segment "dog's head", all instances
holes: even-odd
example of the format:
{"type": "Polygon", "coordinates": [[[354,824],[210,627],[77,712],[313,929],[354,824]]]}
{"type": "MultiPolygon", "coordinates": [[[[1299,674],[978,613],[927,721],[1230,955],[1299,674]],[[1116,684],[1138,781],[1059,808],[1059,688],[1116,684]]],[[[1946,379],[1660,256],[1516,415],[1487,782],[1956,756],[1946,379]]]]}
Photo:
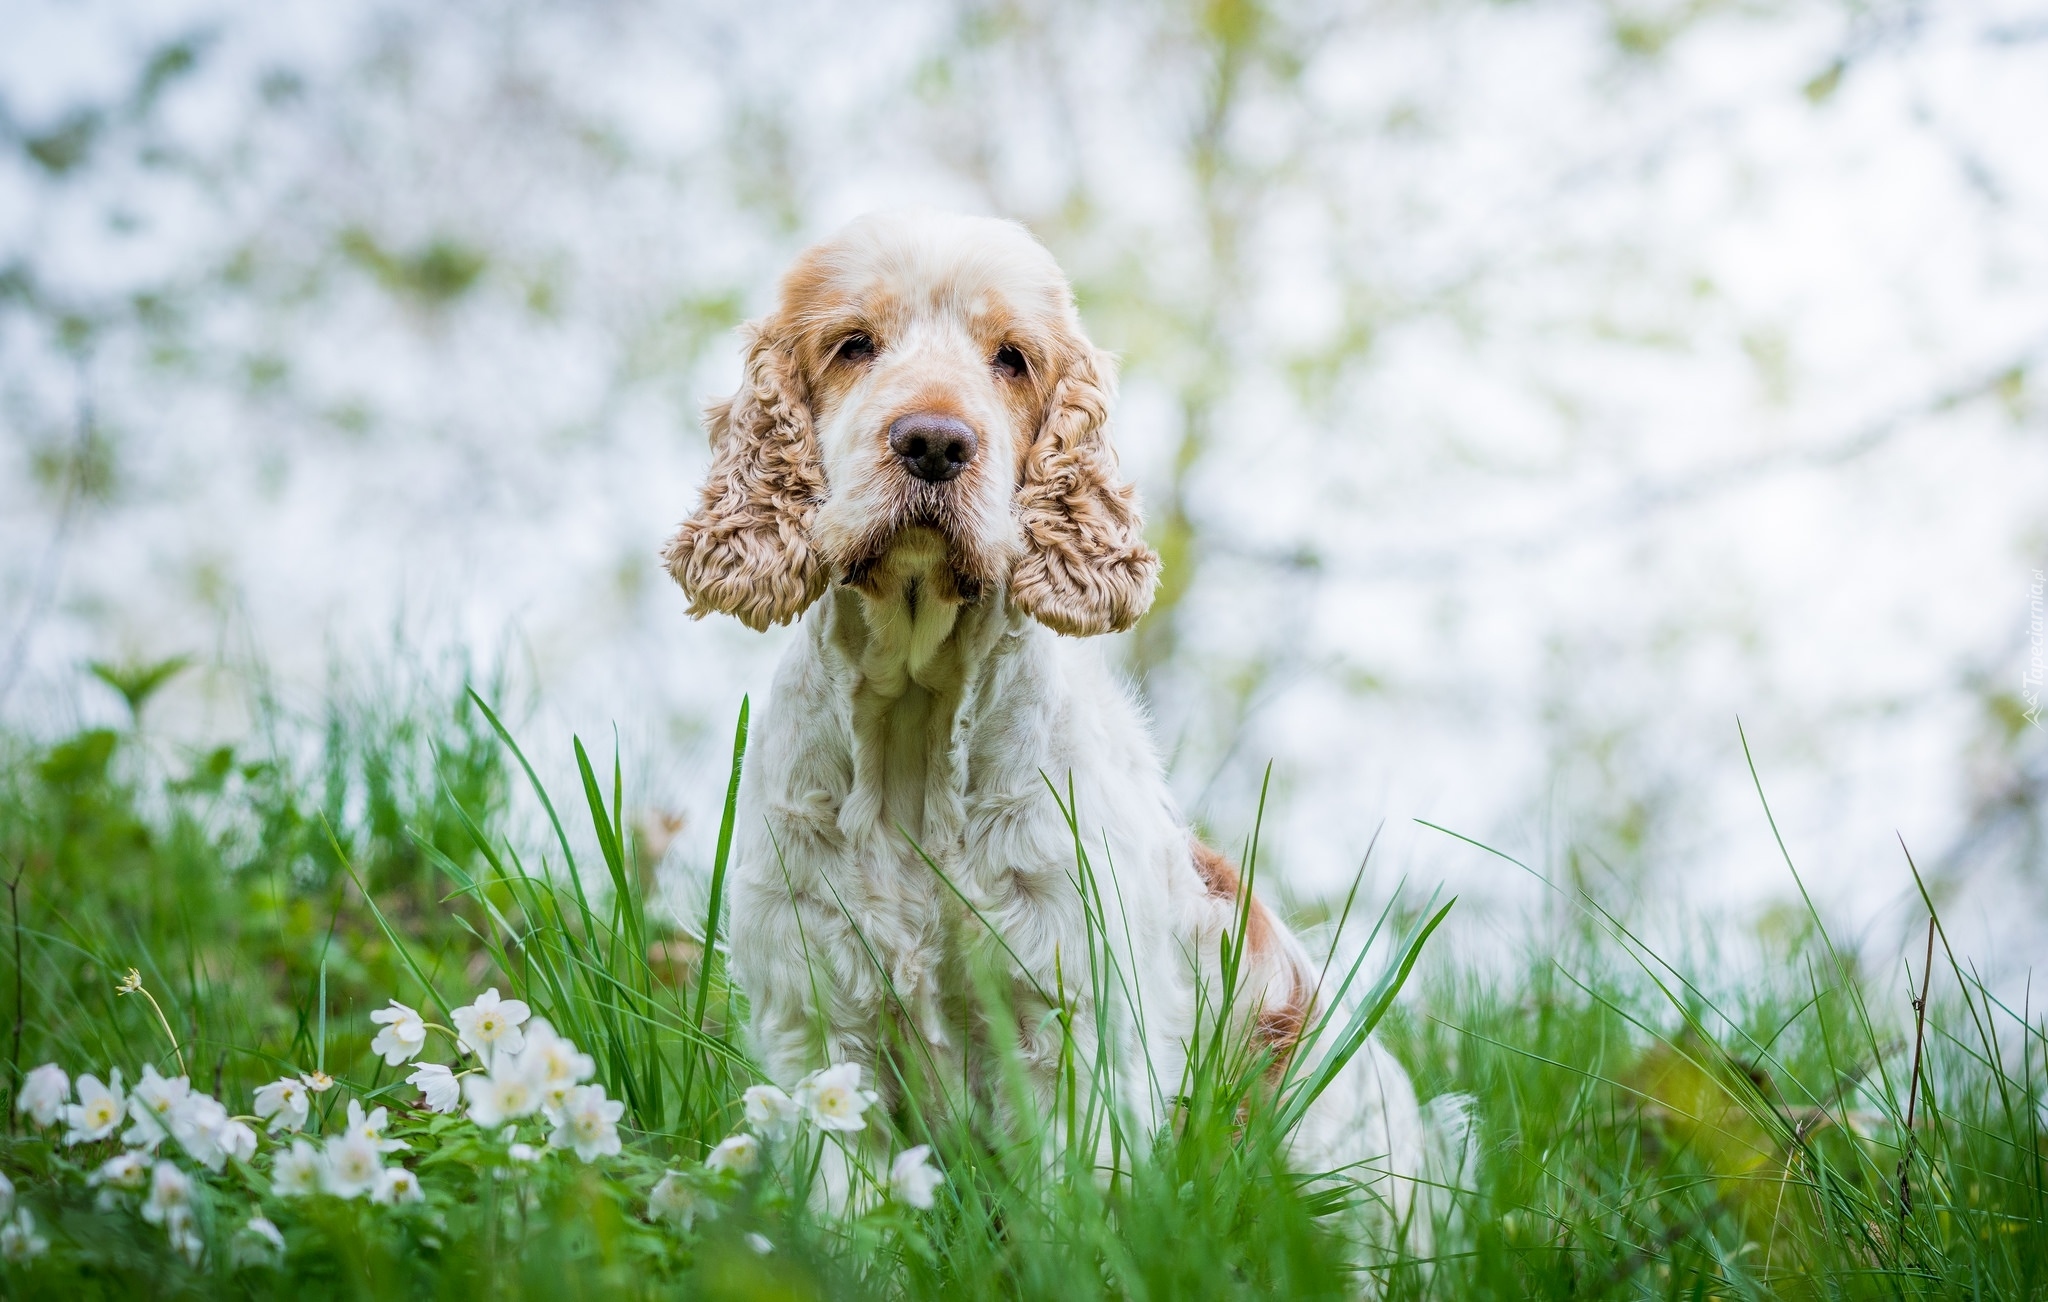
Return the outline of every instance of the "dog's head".
{"type": "Polygon", "coordinates": [[[1011,602],[1060,633],[1084,635],[1127,629],[1149,607],[1160,562],[1141,537],[1135,494],[1120,478],[1106,429],[1115,386],[1112,362],[1084,337],[1066,280],[1049,253],[1018,224],[918,210],[867,216],[800,256],[783,278],[774,311],[744,328],[747,373],[738,393],[707,411],[714,458],[699,508],[668,543],[663,557],[698,616],[721,610],[757,629],[794,620],[835,580],[863,587],[901,533],[918,528],[944,539],[955,598],[971,601],[989,586],[1007,585],[1011,602]]]}

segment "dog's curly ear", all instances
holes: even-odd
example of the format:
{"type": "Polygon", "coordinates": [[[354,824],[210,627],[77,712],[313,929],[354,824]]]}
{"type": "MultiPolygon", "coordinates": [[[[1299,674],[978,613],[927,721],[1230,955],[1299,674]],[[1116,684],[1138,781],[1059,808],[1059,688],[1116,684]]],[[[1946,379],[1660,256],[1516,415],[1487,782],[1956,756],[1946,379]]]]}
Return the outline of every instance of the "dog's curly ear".
{"type": "Polygon", "coordinates": [[[1076,333],[1068,346],[1043,422],[1026,456],[1016,506],[1025,548],[1010,577],[1010,600],[1039,621],[1063,635],[1083,636],[1126,630],[1151,606],[1160,566],[1159,556],[1143,541],[1135,488],[1123,481],[1106,430],[1115,384],[1113,362],[1076,333]]]}
{"type": "Polygon", "coordinates": [[[733,398],[712,405],[705,414],[714,454],[697,512],[681,525],[663,549],[663,562],[690,599],[690,615],[698,618],[715,611],[731,614],[756,631],[797,619],[826,589],[829,571],[810,543],[810,520],[825,496],[824,476],[808,401],[795,356],[759,323],[748,326],[746,376],[733,398]]]}

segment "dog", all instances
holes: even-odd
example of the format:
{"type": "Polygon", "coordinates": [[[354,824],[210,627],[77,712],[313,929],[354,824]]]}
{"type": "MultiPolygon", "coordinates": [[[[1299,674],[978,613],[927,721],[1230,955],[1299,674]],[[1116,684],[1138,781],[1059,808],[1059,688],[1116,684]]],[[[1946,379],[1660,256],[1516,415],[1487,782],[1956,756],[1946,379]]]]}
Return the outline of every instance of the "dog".
{"type": "MultiPolygon", "coordinates": [[[[742,327],[746,373],[737,393],[706,411],[713,456],[698,508],[667,543],[663,559],[698,617],[723,612],[758,630],[802,620],[752,735],[740,787],[729,884],[731,969],[750,1000],[752,1044],[769,1077],[786,1088],[826,1064],[859,1063],[892,1106],[915,1079],[942,1105],[1001,1094],[983,1079],[992,1044],[1017,1057],[1040,1109],[1049,1114],[1064,1055],[1078,1050],[1112,1078],[1135,1133],[1160,1134],[1201,1020],[1218,996],[1220,943],[1245,937],[1232,1014],[1276,1078],[1329,1000],[1316,962],[1225,858],[1196,839],[1170,794],[1143,712],[1101,656],[1099,636],[1128,629],[1148,610],[1160,569],[1109,437],[1116,368],[1085,335],[1068,282],[1050,253],[1018,223],[915,209],[863,217],[795,259],[767,316],[742,327]],[[993,980],[1005,1015],[992,1021],[984,992],[993,980]]],[[[1348,1172],[1400,1224],[1424,1165],[1424,1122],[1407,1074],[1376,1041],[1367,1041],[1294,1131],[1290,1158],[1304,1170],[1348,1172]]]]}

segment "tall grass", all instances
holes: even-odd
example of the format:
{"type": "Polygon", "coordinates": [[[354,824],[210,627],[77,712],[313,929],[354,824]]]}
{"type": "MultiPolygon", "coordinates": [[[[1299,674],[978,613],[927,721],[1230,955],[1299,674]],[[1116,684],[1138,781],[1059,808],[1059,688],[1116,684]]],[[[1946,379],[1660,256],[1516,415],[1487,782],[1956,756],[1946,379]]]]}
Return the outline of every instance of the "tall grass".
{"type": "MultiPolygon", "coordinates": [[[[646,905],[652,866],[632,827],[621,756],[596,759],[573,738],[574,790],[551,792],[485,694],[459,691],[393,708],[338,701],[313,727],[272,716],[249,746],[167,759],[129,727],[46,741],[0,735],[0,870],[12,883],[4,945],[10,1128],[0,1163],[54,1242],[38,1261],[0,1266],[9,1293],[26,1296],[1140,1297],[2048,1297],[2041,1106],[2048,1027],[1999,1001],[1935,928],[1933,992],[1917,1042],[1912,1008],[1889,993],[1930,979],[1917,953],[1907,983],[1871,976],[1809,907],[1805,929],[1741,972],[1657,954],[1623,911],[1575,894],[1576,927],[1530,940],[1520,970],[1505,980],[1425,948],[1449,905],[1393,899],[1367,924],[1344,905],[1345,953],[1391,954],[1385,963],[1333,962],[1312,1043],[1276,1076],[1228,1015],[1242,968],[1243,921],[1225,940],[1184,1069],[1125,1063],[1080,1011],[1132,999],[1115,953],[1115,878],[1097,862],[1091,812],[1048,774],[1075,843],[1071,877],[1094,943],[1037,998],[1061,1042],[1059,1088],[1045,1101],[1028,1089],[1011,1045],[987,1044],[979,1100],[923,1068],[914,1036],[889,1055],[898,1143],[932,1143],[949,1178],[931,1212],[874,1200],[855,1216],[829,1206],[818,1139],[796,1144],[686,1234],[646,1219],[646,1192],[662,1171],[696,1162],[740,1121],[739,1091],[760,1079],[744,1048],[745,999],[723,969],[723,887],[747,725],[740,707],[704,917],[678,928],[646,905]],[[320,1066],[341,1080],[322,1123],[348,1093],[404,1111],[414,1093],[366,1049],[369,1011],[398,996],[441,1019],[490,983],[522,998],[595,1057],[600,1080],[627,1105],[628,1150],[599,1166],[553,1158],[516,1173],[470,1157],[475,1141],[454,1118],[408,1115],[415,1153],[437,1188],[427,1215],[321,1198],[277,1211],[291,1245],[281,1263],[236,1266],[231,1232],[246,1206],[280,1207],[255,1172],[207,1193],[208,1266],[194,1270],[131,1216],[99,1213],[75,1195],[85,1158],[33,1133],[11,1106],[27,1067],[188,1062],[195,1082],[232,1101],[284,1071],[320,1066]],[[1377,1029],[1429,1094],[1460,1092],[1476,1100],[1473,1158],[1421,1213],[1436,1219],[1425,1260],[1368,1217],[1370,1180],[1289,1169],[1286,1138],[1336,1068],[1377,1029]],[[1138,1128],[1130,1080],[1171,1101],[1157,1134],[1138,1128]],[[170,1033],[114,983],[132,966],[162,1004],[170,1033]],[[509,813],[517,786],[538,806],[545,835],[531,844],[509,813]]],[[[1003,943],[990,935],[975,971],[988,1026],[1016,1025],[1003,943]]],[[[1255,831],[1242,856],[1248,881],[1262,870],[1255,831]]],[[[880,1149],[863,1148],[856,1163],[879,1177],[880,1149]]]]}

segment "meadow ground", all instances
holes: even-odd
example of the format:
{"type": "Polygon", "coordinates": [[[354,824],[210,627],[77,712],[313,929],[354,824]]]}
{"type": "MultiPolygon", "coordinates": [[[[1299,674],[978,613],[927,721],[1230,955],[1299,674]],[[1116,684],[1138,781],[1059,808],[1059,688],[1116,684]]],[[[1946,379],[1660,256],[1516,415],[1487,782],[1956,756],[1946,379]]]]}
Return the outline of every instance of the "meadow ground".
{"type": "MultiPolygon", "coordinates": [[[[1593,898],[1567,900],[1574,921],[1492,970],[1463,969],[1428,943],[1443,903],[1398,898],[1383,912],[1332,910],[1365,961],[1332,967],[1361,1015],[1335,1023],[1281,1086],[1224,1035],[1178,1086],[1170,1134],[1132,1136],[1093,1092],[1077,1045],[1058,1153],[1028,1123],[933,1123],[914,1097],[889,1119],[820,1084],[783,1118],[773,1097],[748,1108],[743,1000],[698,942],[705,925],[671,926],[648,903],[659,836],[629,819],[611,756],[582,763],[580,789],[545,791],[477,696],[332,705],[313,721],[264,708],[245,742],[198,754],[159,744],[142,727],[151,676],[105,672],[134,708],[129,726],[45,740],[0,736],[0,950],[7,1128],[0,1165],[13,1190],[0,1245],[5,1292],[20,1297],[1046,1297],[2048,1297],[2048,1176],[2042,1110],[2048,1025],[1991,997],[1936,931],[1925,1026],[1812,917],[1766,942],[1764,962],[1665,961],[1593,898]],[[1354,1186],[1285,1168],[1283,1137],[1324,1056],[1341,1052],[1375,1024],[1427,1096],[1457,1092],[1473,1100],[1470,1163],[1433,1207],[1428,1256],[1349,1241],[1354,1186]],[[554,1047],[564,1093],[542,1107],[496,1066],[464,1085],[491,1124],[426,1108],[408,1076],[425,1062],[474,1067],[491,1049],[457,1060],[450,1031],[373,1053],[371,1014],[396,1000],[482,1044],[473,999],[490,987],[529,1006],[528,1041],[554,1047]],[[933,1152],[873,1176],[857,1214],[825,1214],[811,1193],[830,1126],[860,1124],[933,1152]],[[111,1124],[91,1110],[114,1067],[135,1110],[111,1124]],[[257,1089],[309,1076],[303,1122],[277,1094],[254,1116],[257,1089]],[[121,1154],[151,1138],[148,1100],[163,1105],[155,1153],[126,1166],[121,1154]],[[547,809],[533,837],[513,801],[547,809]]],[[[1075,888],[1094,889],[1083,849],[1075,888]]]]}

